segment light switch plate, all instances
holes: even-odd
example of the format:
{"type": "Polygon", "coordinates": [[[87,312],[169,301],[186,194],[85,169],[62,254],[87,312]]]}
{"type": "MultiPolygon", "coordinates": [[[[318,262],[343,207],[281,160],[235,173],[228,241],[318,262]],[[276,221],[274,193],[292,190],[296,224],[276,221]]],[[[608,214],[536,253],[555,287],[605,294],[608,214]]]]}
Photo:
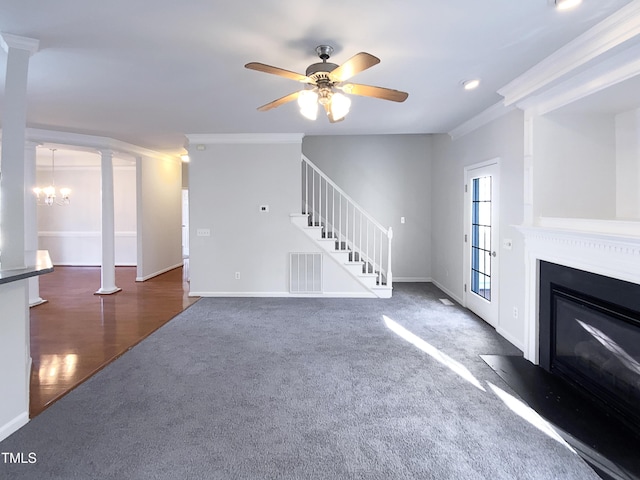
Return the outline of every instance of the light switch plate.
{"type": "Polygon", "coordinates": [[[200,237],[209,237],[210,235],[210,229],[206,228],[198,228],[196,231],[197,236],[200,237]]]}

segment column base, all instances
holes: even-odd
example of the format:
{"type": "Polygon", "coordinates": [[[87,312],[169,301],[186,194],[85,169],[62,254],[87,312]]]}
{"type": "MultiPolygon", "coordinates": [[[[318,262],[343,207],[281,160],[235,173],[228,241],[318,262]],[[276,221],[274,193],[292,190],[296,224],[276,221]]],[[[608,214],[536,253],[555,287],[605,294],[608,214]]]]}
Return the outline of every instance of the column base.
{"type": "Polygon", "coordinates": [[[101,288],[93,294],[97,295],[108,295],[116,293],[122,290],[122,289],[118,287],[114,287],[110,289],[107,289],[101,288]]]}
{"type": "Polygon", "coordinates": [[[34,307],[48,302],[48,300],[38,297],[35,299],[30,299],[29,302],[29,308],[34,307]]]}

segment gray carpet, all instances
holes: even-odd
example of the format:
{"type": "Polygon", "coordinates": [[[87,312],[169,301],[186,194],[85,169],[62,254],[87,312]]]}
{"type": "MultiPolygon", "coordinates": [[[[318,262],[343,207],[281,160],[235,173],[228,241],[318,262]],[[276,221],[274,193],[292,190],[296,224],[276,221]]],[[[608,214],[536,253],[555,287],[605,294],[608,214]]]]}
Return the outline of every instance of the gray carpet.
{"type": "Polygon", "coordinates": [[[0,452],[35,452],[38,461],[33,464],[0,464],[0,478],[21,479],[447,479],[598,479],[594,472],[573,452],[514,412],[522,407],[506,384],[479,358],[479,354],[518,354],[517,350],[478,318],[458,306],[445,306],[437,299],[445,296],[431,284],[396,284],[391,300],[315,299],[202,299],[0,444],[0,452]],[[398,335],[410,331],[407,340],[398,335]]]}

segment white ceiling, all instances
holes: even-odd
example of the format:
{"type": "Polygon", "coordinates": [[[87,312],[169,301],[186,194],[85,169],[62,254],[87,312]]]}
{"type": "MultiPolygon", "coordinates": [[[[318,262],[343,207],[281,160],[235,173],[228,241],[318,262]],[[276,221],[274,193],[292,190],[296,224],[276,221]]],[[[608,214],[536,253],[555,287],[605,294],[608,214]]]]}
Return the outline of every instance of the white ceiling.
{"type": "MultiPolygon", "coordinates": [[[[261,0],[226,2],[219,0],[111,0],[104,2],[68,0],[0,0],[0,32],[39,39],[41,48],[30,60],[28,94],[28,126],[105,136],[155,150],[180,153],[188,133],[261,133],[350,134],[447,132],[502,99],[495,91],[553,52],[632,0],[585,0],[576,11],[557,12],[547,0],[381,0],[374,2],[361,0],[309,2],[289,0],[261,0]],[[356,76],[352,81],[409,91],[409,99],[402,104],[364,97],[353,97],[352,111],[344,122],[330,124],[321,116],[313,123],[300,116],[294,103],[266,112],[257,112],[255,108],[300,88],[294,81],[245,69],[243,64],[256,61],[303,73],[308,65],[317,61],[314,46],[327,43],[336,48],[331,61],[340,64],[361,50],[380,57],[382,63],[356,76]],[[483,79],[479,89],[465,93],[460,82],[476,77],[483,79]]],[[[7,53],[0,52],[0,71],[5,72],[7,53]]],[[[0,84],[4,93],[4,75],[0,75],[0,84]]]]}

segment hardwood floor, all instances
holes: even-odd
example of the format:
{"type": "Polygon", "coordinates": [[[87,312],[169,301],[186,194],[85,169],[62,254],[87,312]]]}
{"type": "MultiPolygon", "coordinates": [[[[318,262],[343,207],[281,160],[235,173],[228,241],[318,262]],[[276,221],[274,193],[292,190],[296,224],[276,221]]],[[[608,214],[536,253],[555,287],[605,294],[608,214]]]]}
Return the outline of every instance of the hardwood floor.
{"type": "Polygon", "coordinates": [[[30,397],[30,417],[35,417],[50,405],[163,325],[198,299],[188,297],[188,285],[183,276],[183,268],[178,268],[143,282],[135,282],[136,267],[116,267],[116,285],[123,290],[113,295],[93,295],[100,286],[100,267],[55,267],[54,272],[40,277],[40,296],[48,302],[30,309],[32,371],[30,397]]]}

